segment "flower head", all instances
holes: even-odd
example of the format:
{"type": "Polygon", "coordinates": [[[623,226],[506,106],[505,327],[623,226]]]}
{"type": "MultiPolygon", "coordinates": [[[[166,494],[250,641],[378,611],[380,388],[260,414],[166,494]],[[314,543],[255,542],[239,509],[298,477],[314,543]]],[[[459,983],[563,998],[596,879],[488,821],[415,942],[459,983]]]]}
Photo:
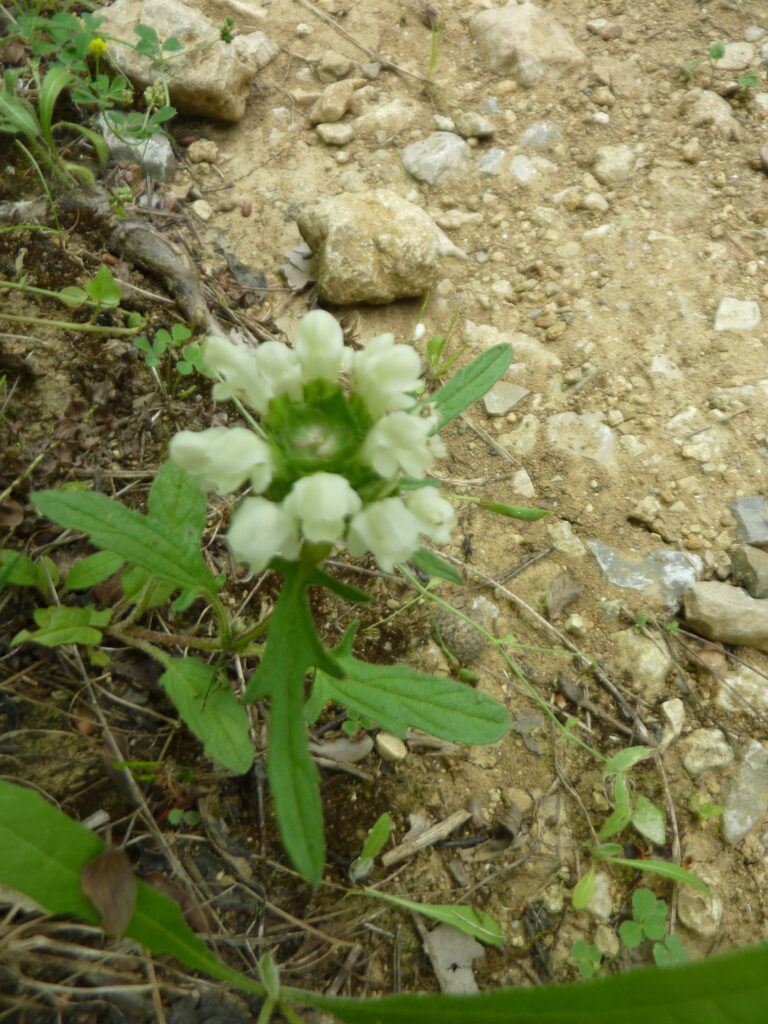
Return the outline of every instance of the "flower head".
{"type": "Polygon", "coordinates": [[[409,476],[422,476],[431,466],[435,458],[434,441],[430,436],[436,423],[433,417],[422,418],[416,415],[400,411],[391,413],[380,418],[369,431],[362,447],[362,457],[381,477],[388,479],[404,473],[409,476]]]}
{"type": "Polygon", "coordinates": [[[303,535],[312,542],[338,543],[344,535],[347,518],[361,508],[362,502],[345,477],[337,474],[318,472],[298,480],[283,503],[283,508],[299,520],[303,535]]]}
{"type": "Polygon", "coordinates": [[[254,572],[261,572],[276,555],[289,560],[296,560],[302,547],[297,520],[280,505],[261,497],[248,497],[243,500],[234,513],[227,537],[230,549],[235,559],[246,565],[254,572]]]}
{"type": "Polygon", "coordinates": [[[223,379],[213,387],[213,397],[217,400],[236,398],[259,413],[266,413],[269,401],[273,394],[270,383],[260,374],[254,351],[243,346],[236,345],[224,338],[216,336],[210,336],[203,346],[203,359],[207,367],[223,379]]]}
{"type": "Polygon", "coordinates": [[[201,489],[226,494],[238,489],[248,478],[256,492],[266,489],[272,479],[272,460],[269,446],[251,431],[241,427],[215,427],[199,432],[181,431],[172,438],[170,445],[170,456],[173,461],[198,479],[201,489]]]}
{"type": "Polygon", "coordinates": [[[348,550],[353,557],[359,557],[367,551],[371,551],[380,567],[389,573],[396,563],[408,559],[419,547],[420,523],[399,497],[390,497],[369,504],[352,517],[347,536],[348,550]]]}
{"type": "Polygon", "coordinates": [[[100,57],[107,53],[108,49],[108,45],[104,39],[100,37],[93,37],[88,44],[88,52],[93,56],[100,57]]]}
{"type": "Polygon", "coordinates": [[[419,355],[410,345],[395,344],[393,334],[384,334],[372,339],[363,350],[352,354],[352,388],[361,395],[371,415],[376,418],[391,410],[405,409],[414,404],[414,395],[422,389],[423,383],[420,378],[421,362],[419,355]]]}

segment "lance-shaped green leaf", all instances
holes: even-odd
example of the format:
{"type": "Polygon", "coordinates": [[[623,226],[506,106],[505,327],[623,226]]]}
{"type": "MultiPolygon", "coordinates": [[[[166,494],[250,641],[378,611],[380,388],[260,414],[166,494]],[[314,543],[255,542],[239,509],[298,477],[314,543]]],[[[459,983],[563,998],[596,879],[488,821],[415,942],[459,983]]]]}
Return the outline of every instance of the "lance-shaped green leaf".
{"type": "Polygon", "coordinates": [[[329,674],[341,674],[341,670],[334,658],[323,648],[315,629],[308,604],[307,587],[314,576],[314,568],[276,558],[271,565],[284,575],[285,582],[271,617],[266,647],[261,663],[249,682],[245,695],[247,702],[268,696],[270,703],[268,777],[283,844],[296,869],[313,885],[321,879],[324,862],[323,817],[318,774],[307,748],[306,727],[303,714],[305,678],[310,669],[317,667],[329,674]]]}
{"type": "Polygon", "coordinates": [[[32,615],[39,629],[35,631],[22,630],[13,637],[12,645],[28,642],[32,642],[51,647],[71,643],[76,643],[93,646],[99,644],[102,639],[101,627],[108,625],[111,617],[111,609],[98,611],[93,604],[81,607],[57,606],[36,609],[32,615]]]}
{"type": "Polygon", "coordinates": [[[515,506],[500,502],[481,499],[477,499],[473,503],[483,510],[510,518],[531,522],[535,522],[551,514],[551,510],[527,507],[515,506]]]}
{"type": "Polygon", "coordinates": [[[689,885],[709,896],[709,889],[703,881],[687,870],[671,862],[652,859],[629,859],[619,856],[624,849],[617,844],[605,844],[591,849],[591,853],[597,858],[607,860],[615,864],[659,875],[675,882],[689,885]]]}
{"type": "Polygon", "coordinates": [[[60,525],[87,533],[96,546],[120,555],[123,559],[148,571],[154,578],[172,583],[182,589],[212,595],[217,591],[217,584],[198,550],[189,550],[185,542],[177,537],[160,522],[127,508],[120,503],[97,492],[48,490],[33,493],[32,501],[41,513],[60,525]]]}
{"type": "Polygon", "coordinates": [[[509,719],[506,709],[491,697],[466,685],[446,677],[422,674],[399,665],[386,666],[370,664],[356,659],[350,652],[357,624],[353,624],[340,645],[331,652],[344,673],[343,678],[333,678],[319,671],[317,675],[325,697],[343,704],[354,714],[377,722],[385,729],[403,738],[408,727],[417,728],[443,739],[473,744],[495,743],[506,735],[509,727],[509,719]]]}
{"type": "Polygon", "coordinates": [[[499,344],[489,349],[474,359],[468,366],[461,369],[428,399],[437,406],[439,418],[437,428],[438,430],[480,398],[503,376],[512,361],[513,351],[509,344],[499,344]]]}
{"type": "Polygon", "coordinates": [[[76,590],[87,589],[107,579],[120,569],[124,562],[122,557],[112,552],[100,551],[82,559],[72,567],[65,579],[65,588],[69,590],[76,590]]]}
{"type": "MultiPolygon", "coordinates": [[[[0,780],[0,881],[34,900],[51,914],[75,915],[94,924],[99,924],[99,914],[81,889],[81,872],[85,866],[105,850],[105,844],[98,835],[64,815],[35,791],[0,780]]],[[[157,955],[169,954],[191,969],[201,971],[244,990],[263,995],[262,986],[224,965],[190,928],[176,903],[147,884],[138,881],[136,908],[124,934],[157,955]]]]}
{"type": "Polygon", "coordinates": [[[504,941],[501,928],[497,921],[484,912],[468,906],[458,905],[437,905],[421,903],[366,887],[362,891],[368,895],[451,925],[485,943],[497,946],[502,945],[504,941]]]}
{"type": "Polygon", "coordinates": [[[192,550],[197,550],[205,525],[207,502],[206,496],[190,474],[169,460],[160,467],[150,489],[147,502],[148,511],[151,518],[164,525],[173,536],[184,539],[192,550]]]}
{"type": "Polygon", "coordinates": [[[254,752],[249,733],[249,720],[246,710],[226,683],[219,681],[214,667],[197,658],[177,658],[170,660],[160,680],[188,728],[203,742],[207,754],[230,770],[239,773],[246,773],[252,765],[254,752]]]}
{"type": "Polygon", "coordinates": [[[406,994],[366,1000],[283,992],[283,999],[291,995],[328,1012],[344,1024],[650,1024],[705,1024],[753,1024],[764,1019],[768,996],[768,945],[764,944],[719,957],[711,957],[680,968],[631,970],[587,982],[526,988],[518,987],[464,996],[425,994],[406,994]]]}
{"type": "Polygon", "coordinates": [[[464,580],[457,570],[434,553],[424,548],[420,548],[410,557],[410,562],[419,569],[430,576],[441,578],[460,586],[464,584],[464,580]]]}

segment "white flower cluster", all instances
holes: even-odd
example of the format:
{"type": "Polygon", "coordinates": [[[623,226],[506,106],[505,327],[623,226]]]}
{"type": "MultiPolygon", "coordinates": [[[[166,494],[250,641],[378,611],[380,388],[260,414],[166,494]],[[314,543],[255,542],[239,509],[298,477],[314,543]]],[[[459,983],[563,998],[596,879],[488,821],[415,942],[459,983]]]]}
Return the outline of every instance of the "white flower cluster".
{"type": "Polygon", "coordinates": [[[430,485],[400,493],[400,477],[422,477],[446,450],[436,433],[437,415],[413,410],[415,395],[422,389],[420,357],[410,345],[396,344],[391,333],[373,338],[361,352],[345,347],[341,327],[330,313],[316,309],[299,322],[293,349],[269,340],[253,350],[214,336],[203,347],[204,363],[221,378],[214,388],[215,399],[236,398],[259,416],[264,439],[245,427],[215,427],[200,432],[182,431],[171,440],[170,457],[198,479],[202,488],[228,494],[248,482],[257,497],[246,497],[235,511],[227,538],[234,557],[258,572],[276,556],[297,560],[305,541],[329,547],[345,543],[355,558],[370,550],[386,572],[418,550],[421,533],[440,543],[447,543],[456,520],[452,506],[430,485]],[[342,373],[350,379],[347,397],[338,379],[342,373]]]}

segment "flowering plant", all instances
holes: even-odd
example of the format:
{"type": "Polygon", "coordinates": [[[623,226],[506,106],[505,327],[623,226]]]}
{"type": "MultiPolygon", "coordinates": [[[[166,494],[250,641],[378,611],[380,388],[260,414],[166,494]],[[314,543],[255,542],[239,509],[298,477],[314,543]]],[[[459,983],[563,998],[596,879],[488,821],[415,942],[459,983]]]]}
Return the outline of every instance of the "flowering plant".
{"type": "MultiPolygon", "coordinates": [[[[323,818],[318,774],[308,750],[306,730],[329,701],[341,704],[355,717],[402,736],[411,726],[445,739],[476,744],[497,742],[508,730],[508,714],[496,700],[451,678],[422,675],[400,665],[369,665],[352,654],[357,623],[353,623],[338,646],[326,650],[309,611],[308,588],[320,585],[349,601],[366,602],[368,595],[326,573],[322,565],[333,550],[345,547],[353,558],[370,552],[385,572],[408,560],[428,573],[462,583],[457,571],[420,545],[421,536],[445,544],[455,523],[454,509],[425,475],[445,450],[437,432],[498,380],[512,360],[509,345],[486,350],[425,401],[418,353],[387,335],[375,338],[360,352],[345,346],[341,328],[330,314],[317,309],[300,321],[293,348],[271,340],[253,349],[213,336],[203,345],[203,362],[215,379],[214,398],[236,403],[246,424],[177,433],[170,443],[170,458],[151,485],[145,516],[102,494],[88,491],[40,491],[31,496],[38,510],[63,526],[85,531],[101,550],[73,566],[63,583],[64,590],[86,589],[116,573],[124,595],[112,609],[62,603],[35,612],[37,631],[21,630],[13,642],[89,644],[91,662],[105,664],[102,639],[138,647],[164,665],[161,682],[187,726],[202,740],[209,755],[232,772],[248,772],[254,755],[246,703],[269,700],[268,779],[283,843],[296,868],[314,885],[324,866],[323,818]],[[280,594],[268,619],[255,625],[232,621],[219,592],[224,579],[213,576],[199,549],[206,518],[206,492],[229,494],[247,486],[249,491],[235,507],[227,537],[231,554],[255,573],[269,568],[284,577],[280,594]],[[177,593],[171,608],[180,613],[201,595],[214,613],[218,635],[173,635],[141,628],[139,618],[177,593]],[[225,669],[233,653],[260,659],[240,698],[232,691],[225,669]],[[182,657],[164,647],[185,647],[182,657]]],[[[0,567],[12,581],[32,586],[59,582],[52,562],[44,571],[22,555],[0,567]]],[[[501,514],[536,519],[547,512],[466,498],[501,514]]]]}

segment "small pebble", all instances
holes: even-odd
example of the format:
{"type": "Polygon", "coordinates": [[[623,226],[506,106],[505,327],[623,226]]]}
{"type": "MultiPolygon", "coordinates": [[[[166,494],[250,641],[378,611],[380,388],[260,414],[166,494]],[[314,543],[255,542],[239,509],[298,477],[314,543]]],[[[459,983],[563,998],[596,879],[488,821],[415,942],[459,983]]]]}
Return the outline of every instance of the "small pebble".
{"type": "Polygon", "coordinates": [[[404,760],[407,755],[407,749],[405,744],[402,740],[390,733],[381,731],[375,736],[375,742],[376,750],[383,759],[392,762],[399,762],[404,760]]]}

